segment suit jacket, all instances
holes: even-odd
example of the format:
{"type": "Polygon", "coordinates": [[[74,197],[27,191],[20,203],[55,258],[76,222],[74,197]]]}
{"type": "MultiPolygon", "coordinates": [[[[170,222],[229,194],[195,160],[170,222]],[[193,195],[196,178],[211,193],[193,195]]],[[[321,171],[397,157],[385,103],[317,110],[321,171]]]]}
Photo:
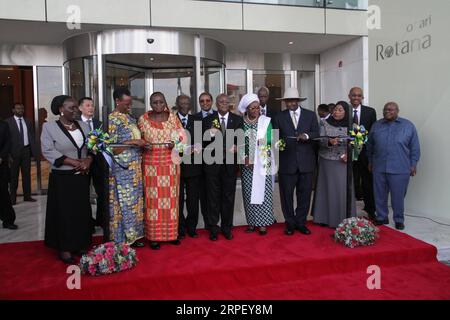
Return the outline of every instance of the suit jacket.
{"type": "Polygon", "coordinates": [[[285,150],[280,152],[279,157],[280,158],[279,169],[279,174],[294,174],[298,171],[302,173],[309,173],[313,172],[316,164],[316,155],[314,147],[315,143],[311,139],[318,138],[320,130],[315,112],[302,108],[298,125],[296,130],[293,124],[289,109],[278,113],[273,122],[274,129],[279,129],[279,138],[284,140],[286,144],[285,150]],[[310,139],[306,142],[296,141],[298,140],[289,137],[296,137],[303,133],[307,133],[310,139]]]}
{"type": "MultiPolygon", "coordinates": [[[[216,174],[220,172],[220,165],[226,165],[227,171],[231,174],[235,174],[238,168],[237,157],[237,152],[234,156],[234,164],[204,164],[203,168],[206,174],[216,174]]],[[[244,125],[242,117],[231,112],[229,112],[227,126],[227,130],[230,129],[235,130],[239,129],[243,129],[243,125],[244,125]]],[[[219,115],[216,111],[215,113],[203,119],[202,123],[203,127],[203,133],[212,128],[214,119],[220,122],[219,115]]],[[[225,136],[225,146],[236,144],[235,145],[239,144],[235,136],[233,142],[227,141],[225,136]]],[[[205,148],[215,141],[215,137],[212,137],[211,141],[203,141],[203,147],[205,148]]],[[[224,150],[224,157],[226,154],[226,150],[224,150]]],[[[210,153],[214,156],[214,152],[210,153]]]]}
{"type": "MultiPolygon", "coordinates": [[[[202,174],[202,167],[201,158],[202,152],[198,155],[192,155],[190,164],[181,163],[180,167],[181,169],[181,178],[186,178],[191,177],[198,176],[202,174]],[[195,165],[195,157],[200,163],[195,165]]],[[[202,120],[202,116],[197,114],[194,115],[188,114],[188,119],[187,124],[185,130],[188,131],[191,139],[190,141],[190,145],[194,145],[196,143],[202,144],[202,140],[198,141],[195,140],[195,133],[194,126],[196,121],[200,123],[200,131],[202,127],[201,124],[202,120]]],[[[177,116],[181,124],[182,124],[181,120],[177,112],[177,116]]]]}
{"type": "MultiPolygon", "coordinates": [[[[5,120],[8,124],[10,133],[11,141],[11,149],[10,153],[13,158],[20,156],[21,153],[24,146],[21,140],[20,135],[19,128],[15,119],[14,116],[5,120]]],[[[23,118],[27,129],[28,139],[31,152],[32,156],[36,157],[38,154],[37,145],[35,139],[34,129],[30,120],[23,118]]]]}
{"type": "MultiPolygon", "coordinates": [[[[108,173],[108,164],[105,159],[103,155],[100,153],[95,154],[97,155],[93,155],[94,158],[91,167],[90,171],[100,171],[104,173],[106,176],[108,173]]],[[[92,121],[94,130],[99,128],[102,127],[102,122],[95,118],[92,118],[92,121]]],[[[104,132],[108,132],[104,129],[106,128],[102,128],[104,132]]]]}
{"type": "Polygon", "coordinates": [[[9,154],[10,154],[11,142],[9,128],[8,124],[5,122],[0,120],[0,159],[2,160],[0,164],[0,167],[6,167],[8,166],[9,154]]]}
{"type": "MultiPolygon", "coordinates": [[[[376,110],[373,108],[366,106],[361,105],[360,125],[364,126],[366,130],[371,131],[372,126],[377,120],[376,110]]],[[[366,150],[366,146],[364,146],[361,152],[358,160],[368,165],[368,160],[366,150]]]]}

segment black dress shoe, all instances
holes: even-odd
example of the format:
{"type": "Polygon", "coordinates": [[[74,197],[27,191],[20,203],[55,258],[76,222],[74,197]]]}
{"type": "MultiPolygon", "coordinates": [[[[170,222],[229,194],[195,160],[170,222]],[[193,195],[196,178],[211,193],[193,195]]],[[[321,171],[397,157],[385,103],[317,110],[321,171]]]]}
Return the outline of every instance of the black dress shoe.
{"type": "Polygon", "coordinates": [[[250,226],[244,231],[247,233],[251,233],[255,232],[255,227],[254,226],[250,226]]]}
{"type": "Polygon", "coordinates": [[[382,225],[388,225],[389,223],[389,219],[384,219],[386,220],[377,220],[375,221],[375,225],[379,226],[382,225]]]}
{"type": "Polygon", "coordinates": [[[176,245],[180,245],[181,243],[181,241],[177,239],[177,240],[170,241],[171,244],[176,245]]]}
{"type": "Polygon", "coordinates": [[[69,254],[62,252],[60,253],[59,254],[59,259],[65,263],[66,264],[71,264],[69,265],[75,264],[75,259],[69,254]]]}
{"type": "Polygon", "coordinates": [[[218,239],[217,234],[215,234],[211,233],[209,239],[212,241],[217,241],[218,239]]]}
{"type": "Polygon", "coordinates": [[[290,236],[294,235],[294,229],[287,227],[284,232],[286,235],[290,236]]]}
{"type": "Polygon", "coordinates": [[[259,234],[263,236],[266,235],[267,235],[267,229],[265,228],[260,228],[259,230],[259,234]]]}
{"type": "Polygon", "coordinates": [[[159,250],[160,248],[160,244],[157,242],[150,242],[150,245],[151,249],[155,250],[159,250]]]}
{"type": "Polygon", "coordinates": [[[296,228],[299,232],[305,235],[310,235],[311,233],[311,231],[305,226],[300,226],[296,228]]]}
{"type": "Polygon", "coordinates": [[[140,248],[145,246],[145,244],[144,243],[139,241],[136,241],[129,246],[135,248],[140,248]]]}
{"type": "Polygon", "coordinates": [[[395,223],[395,228],[398,230],[403,230],[405,229],[405,225],[402,223],[395,223]]]}
{"type": "Polygon", "coordinates": [[[24,198],[24,201],[29,202],[36,202],[37,200],[33,198],[29,197],[31,198],[24,198]]]}
{"type": "Polygon", "coordinates": [[[179,234],[178,236],[178,240],[186,239],[185,238],[185,234],[179,234]]]}
{"type": "Polygon", "coordinates": [[[188,236],[192,238],[198,238],[199,236],[197,232],[193,231],[194,232],[188,232],[188,236]]]}
{"type": "Polygon", "coordinates": [[[13,230],[17,230],[18,228],[18,226],[12,223],[3,223],[3,228],[13,230]]]}
{"type": "Polygon", "coordinates": [[[233,236],[231,232],[227,233],[224,233],[224,235],[225,239],[230,240],[234,239],[233,238],[233,236]]]}

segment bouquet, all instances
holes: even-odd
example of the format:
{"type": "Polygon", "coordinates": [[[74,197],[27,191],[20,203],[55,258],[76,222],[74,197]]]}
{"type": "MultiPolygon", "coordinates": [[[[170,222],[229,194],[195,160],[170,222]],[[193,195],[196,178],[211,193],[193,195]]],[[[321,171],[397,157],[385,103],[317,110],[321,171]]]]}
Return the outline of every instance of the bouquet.
{"type": "Polygon", "coordinates": [[[95,247],[88,253],[82,256],[80,263],[80,269],[83,274],[88,274],[95,276],[109,274],[127,270],[133,268],[138,261],[135,250],[128,245],[123,243],[119,244],[115,244],[114,242],[108,242],[95,247]]]}
{"type": "Polygon", "coordinates": [[[350,131],[350,143],[352,146],[352,160],[354,161],[358,160],[359,156],[364,144],[366,144],[368,140],[368,132],[365,128],[365,127],[361,125],[361,126],[354,124],[353,126],[353,130],[350,131]]]}
{"type": "Polygon", "coordinates": [[[107,152],[111,154],[112,154],[112,150],[110,146],[110,145],[113,141],[114,140],[110,137],[108,133],[102,131],[101,128],[100,128],[93,130],[89,133],[87,138],[86,139],[87,146],[88,150],[96,154],[99,152],[107,152]]]}
{"type": "Polygon", "coordinates": [[[188,146],[187,145],[184,141],[185,140],[184,131],[182,130],[175,130],[177,131],[173,131],[171,135],[171,142],[175,143],[174,144],[174,148],[179,154],[184,153],[188,146]]]}
{"type": "Polygon", "coordinates": [[[279,150],[280,151],[284,151],[286,147],[286,144],[284,140],[282,139],[281,139],[275,143],[275,148],[279,150]]]}
{"type": "Polygon", "coordinates": [[[336,242],[343,243],[346,247],[353,248],[360,246],[366,246],[373,245],[378,237],[379,229],[370,221],[366,219],[354,217],[354,218],[345,219],[337,228],[334,234],[334,238],[336,242]]]}
{"type": "Polygon", "coordinates": [[[260,156],[262,160],[262,164],[264,168],[267,171],[269,171],[271,167],[271,145],[267,144],[263,144],[259,146],[260,156]]]}

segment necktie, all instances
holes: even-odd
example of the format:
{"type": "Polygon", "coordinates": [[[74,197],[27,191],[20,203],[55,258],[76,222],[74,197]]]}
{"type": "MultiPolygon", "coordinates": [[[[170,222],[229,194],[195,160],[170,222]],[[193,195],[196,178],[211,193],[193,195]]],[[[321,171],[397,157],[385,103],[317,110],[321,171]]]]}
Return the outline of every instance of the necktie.
{"type": "Polygon", "coordinates": [[[358,125],[359,123],[358,115],[357,110],[358,109],[354,109],[353,122],[353,123],[358,125]]]}
{"type": "Polygon", "coordinates": [[[92,120],[90,119],[88,120],[87,121],[87,122],[91,131],[93,131],[92,120]]]}
{"type": "Polygon", "coordinates": [[[266,115],[266,111],[264,107],[262,110],[261,108],[261,115],[266,115]]]}
{"type": "Polygon", "coordinates": [[[19,131],[22,145],[24,145],[24,133],[22,121],[22,118],[19,118],[19,131]]]}
{"type": "Polygon", "coordinates": [[[226,131],[226,128],[225,117],[221,117],[221,126],[222,134],[224,135],[226,131]]]}
{"type": "Polygon", "coordinates": [[[294,110],[292,113],[292,119],[294,126],[294,128],[297,128],[298,121],[297,116],[296,110],[295,112],[294,110]]]}
{"type": "Polygon", "coordinates": [[[186,128],[187,123],[187,119],[186,118],[182,118],[182,122],[183,128],[186,128]]]}

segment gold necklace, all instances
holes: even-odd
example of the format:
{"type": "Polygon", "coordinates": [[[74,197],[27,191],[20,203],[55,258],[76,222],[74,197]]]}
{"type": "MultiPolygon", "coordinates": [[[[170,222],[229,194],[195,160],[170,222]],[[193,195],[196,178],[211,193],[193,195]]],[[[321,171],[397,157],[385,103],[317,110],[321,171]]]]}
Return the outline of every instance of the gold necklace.
{"type": "Polygon", "coordinates": [[[256,123],[258,121],[258,117],[257,116],[254,120],[250,120],[250,119],[247,114],[246,119],[247,117],[247,122],[248,122],[252,124],[256,123]]]}
{"type": "Polygon", "coordinates": [[[73,122],[69,125],[66,124],[62,121],[60,122],[67,128],[72,130],[74,125],[74,122],[73,122]]]}

